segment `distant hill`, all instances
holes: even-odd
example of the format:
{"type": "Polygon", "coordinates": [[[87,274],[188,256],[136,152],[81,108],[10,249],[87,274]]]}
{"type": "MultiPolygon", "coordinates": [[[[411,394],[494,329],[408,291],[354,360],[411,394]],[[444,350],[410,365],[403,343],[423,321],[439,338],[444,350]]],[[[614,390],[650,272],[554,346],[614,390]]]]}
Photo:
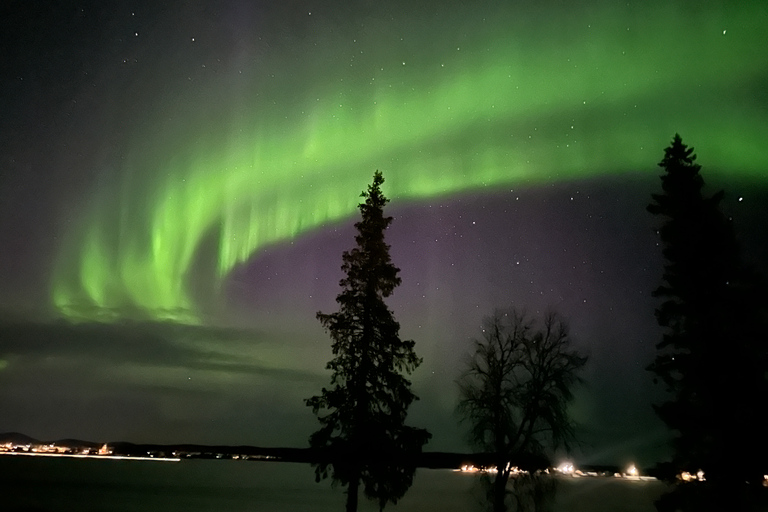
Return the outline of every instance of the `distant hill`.
{"type": "Polygon", "coordinates": [[[10,432],[8,433],[0,433],[0,444],[11,443],[15,445],[47,445],[51,444],[64,447],[73,448],[97,448],[103,445],[104,443],[93,442],[89,441],[74,439],[64,439],[52,441],[42,441],[17,432],[10,432]]]}
{"type": "MultiPolygon", "coordinates": [[[[241,445],[237,446],[219,445],[175,444],[162,445],[158,444],[139,444],[127,442],[97,442],[74,439],[65,439],[54,441],[41,441],[20,433],[0,433],[0,444],[11,443],[18,446],[29,445],[52,445],[69,448],[74,452],[84,448],[97,450],[106,443],[115,455],[138,456],[223,459],[240,458],[258,460],[270,460],[274,461],[312,463],[329,456],[327,452],[323,453],[309,448],[272,448],[241,445]]],[[[433,468],[458,468],[466,464],[485,466],[490,464],[491,458],[486,454],[471,454],[440,452],[425,452],[418,455],[414,462],[418,467],[433,468]]]]}
{"type": "Polygon", "coordinates": [[[15,432],[9,432],[0,434],[0,444],[11,443],[16,445],[37,444],[43,444],[38,440],[21,433],[15,432]]]}

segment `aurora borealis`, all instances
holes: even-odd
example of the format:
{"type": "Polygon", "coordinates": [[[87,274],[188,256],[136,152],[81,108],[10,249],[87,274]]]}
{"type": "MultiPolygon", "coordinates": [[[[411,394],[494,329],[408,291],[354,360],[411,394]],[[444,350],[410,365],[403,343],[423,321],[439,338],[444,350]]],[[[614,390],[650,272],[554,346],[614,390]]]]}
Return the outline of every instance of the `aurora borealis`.
{"type": "MultiPolygon", "coordinates": [[[[300,403],[322,379],[327,346],[313,312],[333,307],[341,252],[349,247],[359,194],[377,168],[383,172],[395,219],[389,241],[404,280],[391,305],[426,364],[416,383],[424,403],[420,418],[439,424],[453,423],[451,396],[439,393],[457,377],[464,344],[483,315],[511,302],[536,310],[552,304],[571,318],[574,334],[592,354],[591,387],[577,405],[579,420],[595,428],[589,439],[615,439],[655,428],[649,406],[652,387],[643,371],[657,334],[650,295],[661,273],[651,222],[643,208],[657,183],[657,163],[674,132],[695,147],[707,181],[727,188],[733,213],[747,230],[760,223],[759,192],[767,186],[768,10],[762,1],[730,2],[430,2],[260,2],[60,2],[12,2],[2,9],[3,96],[0,225],[0,307],[37,337],[25,350],[23,328],[13,327],[15,341],[0,342],[0,401],[12,415],[0,419],[0,431],[35,428],[31,419],[22,421],[25,393],[44,395],[47,384],[30,384],[22,374],[35,368],[64,396],[78,394],[76,411],[113,398],[164,426],[182,424],[181,433],[216,443],[214,430],[196,429],[195,419],[215,417],[223,438],[233,439],[247,431],[247,416],[222,427],[245,402],[263,417],[279,409],[287,419],[261,425],[279,432],[283,423],[310,422],[300,403]],[[85,364],[76,358],[110,351],[110,342],[125,359],[106,357],[118,378],[67,379],[85,364]],[[642,412],[613,411],[616,402],[637,403],[642,412]],[[146,359],[140,355],[146,339],[155,340],[146,359]],[[48,326],[62,321],[64,334],[48,326]],[[51,370],[51,358],[67,362],[51,370]],[[106,392],[93,393],[107,379],[106,392]]],[[[148,419],[113,435],[152,437],[148,419]]],[[[302,444],[304,438],[264,434],[277,443],[302,444]]],[[[455,446],[457,433],[447,427],[439,446],[455,446]]],[[[751,238],[745,244],[760,251],[765,241],[751,238]]]]}
{"type": "MultiPolygon", "coordinates": [[[[609,171],[641,168],[649,154],[643,148],[657,147],[659,136],[679,130],[717,134],[718,142],[699,136],[700,144],[726,148],[712,159],[713,166],[732,164],[751,176],[760,171],[768,150],[750,129],[764,120],[756,118],[740,131],[722,131],[723,115],[705,106],[766,67],[768,58],[755,43],[765,21],[746,5],[711,20],[709,11],[695,15],[679,6],[640,13],[604,6],[598,18],[588,11],[542,29],[546,9],[515,19],[515,13],[469,15],[477,26],[450,27],[459,20],[437,15],[432,29],[467,30],[453,48],[445,42],[432,51],[419,51],[430,44],[404,30],[398,42],[395,26],[359,27],[359,40],[324,34],[322,28],[307,27],[327,48],[299,56],[300,61],[316,59],[329,64],[320,70],[295,69],[272,88],[292,88],[289,98],[270,90],[260,93],[262,75],[234,86],[244,91],[236,104],[222,107],[239,111],[237,120],[224,119],[194,127],[176,148],[168,149],[165,132],[156,133],[157,142],[149,142],[139,128],[116,172],[131,177],[110,189],[95,191],[95,201],[82,212],[83,231],[65,242],[74,255],[57,269],[53,284],[53,302],[63,314],[94,316],[130,306],[154,318],[198,319],[195,302],[184,285],[201,244],[209,237],[216,246],[214,268],[203,269],[222,278],[261,248],[355,213],[357,191],[372,168],[386,167],[391,195],[397,199],[421,199],[481,188],[567,180],[609,171]],[[650,132],[632,112],[641,103],[662,103],[667,108],[654,122],[658,131],[650,132]],[[696,56],[674,50],[681,32],[701,40],[696,56]],[[703,92],[686,101],[691,75],[703,92]],[[684,115],[703,129],[688,129],[677,120],[684,115]],[[210,132],[227,134],[206,143],[210,132]],[[151,175],[134,178],[137,167],[151,175]],[[654,37],[633,36],[632,29],[654,37]]],[[[204,77],[199,94],[209,98],[222,93],[222,84],[204,77]]],[[[265,62],[268,71],[281,68],[279,63],[265,62]]],[[[217,74],[232,74],[234,70],[223,65],[217,74]]],[[[294,49],[304,53],[308,43],[294,49]]]]}

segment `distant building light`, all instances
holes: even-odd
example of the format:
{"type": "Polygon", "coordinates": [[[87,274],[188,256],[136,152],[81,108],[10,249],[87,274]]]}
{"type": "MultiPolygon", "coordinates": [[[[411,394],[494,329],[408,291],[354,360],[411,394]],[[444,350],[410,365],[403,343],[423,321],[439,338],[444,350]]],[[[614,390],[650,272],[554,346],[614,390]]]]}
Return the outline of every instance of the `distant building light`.
{"type": "Polygon", "coordinates": [[[706,481],[705,474],[701,469],[694,474],[684,471],[678,475],[678,478],[684,482],[699,481],[706,481]]]}

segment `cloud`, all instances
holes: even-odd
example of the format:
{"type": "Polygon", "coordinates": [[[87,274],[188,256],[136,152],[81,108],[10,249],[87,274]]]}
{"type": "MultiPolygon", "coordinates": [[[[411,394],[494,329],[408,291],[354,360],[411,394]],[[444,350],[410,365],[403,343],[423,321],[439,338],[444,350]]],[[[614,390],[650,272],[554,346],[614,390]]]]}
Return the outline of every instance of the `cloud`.
{"type": "Polygon", "coordinates": [[[204,442],[298,443],[305,439],[313,423],[303,400],[321,387],[327,379],[306,363],[291,356],[295,348],[281,335],[263,331],[175,324],[170,322],[72,323],[64,321],[34,322],[0,316],[0,410],[4,411],[3,429],[26,431],[37,436],[55,438],[71,435],[96,439],[123,439],[157,442],[177,442],[181,440],[204,442]]]}
{"type": "Polygon", "coordinates": [[[259,357],[259,349],[274,345],[278,341],[264,332],[226,327],[198,326],[152,321],[127,321],[113,324],[97,323],[72,323],[60,320],[50,322],[6,321],[0,323],[0,369],[12,370],[14,365],[29,366],[48,360],[68,361],[76,366],[86,364],[91,367],[131,367],[163,370],[182,369],[197,371],[262,376],[272,378],[296,380],[313,380],[314,374],[302,370],[283,367],[282,361],[269,361],[259,357]]]}

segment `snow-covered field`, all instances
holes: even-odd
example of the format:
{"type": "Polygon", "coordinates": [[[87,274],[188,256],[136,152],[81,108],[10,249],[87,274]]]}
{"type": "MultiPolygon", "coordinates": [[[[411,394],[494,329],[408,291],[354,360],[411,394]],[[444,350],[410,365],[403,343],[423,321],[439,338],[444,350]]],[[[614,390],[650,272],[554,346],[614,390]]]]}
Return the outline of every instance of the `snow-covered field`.
{"type": "MultiPolygon", "coordinates": [[[[45,512],[118,511],[129,512],[178,511],[191,512],[214,511],[242,512],[279,511],[343,511],[343,488],[332,488],[328,482],[315,483],[313,469],[304,464],[266,462],[186,460],[177,463],[165,462],[60,459],[29,457],[0,457],[0,485],[4,510],[45,512]]],[[[607,478],[576,477],[559,477],[554,506],[555,512],[600,512],[605,511],[654,512],[653,502],[666,488],[661,482],[607,478]]],[[[396,512],[412,512],[430,510],[471,512],[483,510],[482,493],[478,475],[442,470],[418,470],[413,487],[398,504],[386,508],[396,512]]],[[[360,512],[377,511],[376,503],[361,501],[360,512]]]]}

